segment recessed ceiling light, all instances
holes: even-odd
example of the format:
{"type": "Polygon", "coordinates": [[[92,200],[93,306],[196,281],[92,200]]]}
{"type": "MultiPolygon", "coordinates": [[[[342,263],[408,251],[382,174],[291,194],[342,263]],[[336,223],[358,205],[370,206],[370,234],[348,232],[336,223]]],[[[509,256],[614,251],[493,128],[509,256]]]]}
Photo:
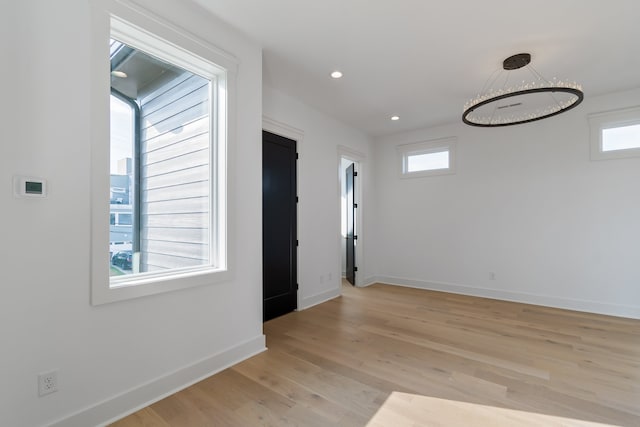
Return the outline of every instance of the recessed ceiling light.
{"type": "Polygon", "coordinates": [[[343,76],[342,72],[336,70],[331,73],[331,77],[335,79],[338,79],[342,77],[343,76]]]}
{"type": "Polygon", "coordinates": [[[392,121],[396,121],[399,120],[400,117],[396,115],[392,116],[391,119],[392,121]]]}
{"type": "Polygon", "coordinates": [[[126,78],[128,77],[126,73],[122,71],[114,70],[112,72],[111,70],[111,75],[117,77],[122,78],[126,78]]]}

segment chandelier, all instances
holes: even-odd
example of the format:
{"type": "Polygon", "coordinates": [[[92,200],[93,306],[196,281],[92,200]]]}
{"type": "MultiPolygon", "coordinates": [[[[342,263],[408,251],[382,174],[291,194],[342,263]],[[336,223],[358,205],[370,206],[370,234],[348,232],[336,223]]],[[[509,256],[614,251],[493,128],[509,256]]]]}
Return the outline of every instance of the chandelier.
{"type": "Polygon", "coordinates": [[[496,70],[488,79],[479,95],[465,103],[462,119],[467,125],[482,127],[499,127],[526,123],[551,117],[574,108],[582,102],[584,96],[581,86],[576,83],[555,79],[549,80],[544,77],[530,65],[531,55],[527,53],[521,53],[506,58],[503,62],[503,70],[496,70]],[[514,70],[523,69],[529,70],[534,79],[528,82],[523,80],[521,84],[508,85],[514,70]],[[500,87],[496,87],[502,75],[506,75],[504,82],[500,87]]]}

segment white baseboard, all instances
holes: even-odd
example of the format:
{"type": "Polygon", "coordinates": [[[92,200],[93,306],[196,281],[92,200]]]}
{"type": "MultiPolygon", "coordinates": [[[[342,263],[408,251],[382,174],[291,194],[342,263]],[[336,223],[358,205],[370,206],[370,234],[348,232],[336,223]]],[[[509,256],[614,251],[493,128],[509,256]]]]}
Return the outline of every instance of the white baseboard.
{"type": "Polygon", "coordinates": [[[318,294],[307,297],[302,298],[298,310],[304,310],[327,301],[341,296],[341,288],[339,287],[318,294]]]}
{"type": "Polygon", "coordinates": [[[380,280],[375,276],[369,276],[371,277],[364,278],[358,285],[358,287],[366,287],[378,282],[380,282],[380,280]]]}
{"type": "Polygon", "coordinates": [[[145,383],[55,422],[49,426],[53,427],[71,427],[104,426],[162,399],[250,357],[266,350],[264,335],[260,335],[233,347],[145,383]]]}
{"type": "Polygon", "coordinates": [[[467,286],[463,285],[386,276],[377,276],[372,278],[373,282],[437,291],[510,301],[545,306],[600,314],[637,319],[640,319],[640,306],[611,304],[602,302],[533,294],[467,286]]]}

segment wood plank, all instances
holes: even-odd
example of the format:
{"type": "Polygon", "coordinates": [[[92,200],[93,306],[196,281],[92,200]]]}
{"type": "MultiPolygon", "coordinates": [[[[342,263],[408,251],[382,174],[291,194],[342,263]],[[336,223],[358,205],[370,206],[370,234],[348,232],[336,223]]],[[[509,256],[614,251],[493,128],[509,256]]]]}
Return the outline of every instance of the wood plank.
{"type": "Polygon", "coordinates": [[[166,399],[175,408],[170,412],[159,411],[155,405],[129,417],[116,424],[121,427],[139,425],[156,414],[169,426],[223,425],[370,426],[466,425],[481,426],[640,426],[640,321],[501,301],[376,284],[364,289],[342,286],[343,296],[304,311],[291,313],[264,324],[268,350],[166,399]],[[197,400],[190,407],[183,399],[197,400]],[[194,387],[201,395],[193,397],[194,387]]]}
{"type": "MultiPolygon", "coordinates": [[[[165,214],[196,213],[209,212],[209,197],[192,197],[190,198],[182,198],[178,200],[166,200],[144,203],[143,208],[142,215],[165,214]]],[[[146,232],[142,229],[142,233],[146,232]]]]}
{"type": "Polygon", "coordinates": [[[198,181],[200,182],[195,182],[146,190],[142,191],[141,197],[142,203],[166,201],[174,201],[179,204],[181,199],[193,198],[200,197],[208,197],[209,193],[209,185],[208,181],[198,181]]]}
{"type": "Polygon", "coordinates": [[[165,85],[157,92],[148,96],[141,100],[142,115],[148,115],[165,106],[168,99],[173,100],[179,99],[198,89],[208,85],[209,81],[199,76],[188,73],[184,73],[169,84],[165,85]]]}
{"type": "Polygon", "coordinates": [[[208,229],[198,228],[181,228],[159,227],[146,227],[141,233],[141,239],[161,240],[180,242],[190,242],[195,243],[208,244],[209,240],[209,234],[208,229]]]}
{"type": "Polygon", "coordinates": [[[143,240],[141,243],[149,253],[159,253],[171,256],[198,259],[203,260],[208,259],[209,250],[208,245],[184,242],[175,242],[159,240],[143,240]]]}
{"type": "Polygon", "coordinates": [[[142,105],[148,104],[157,98],[162,98],[163,94],[169,91],[174,87],[179,86],[189,79],[190,79],[193,74],[185,71],[168,80],[161,79],[161,84],[159,85],[156,84],[154,89],[146,88],[145,93],[140,100],[142,105]]]}
{"type": "Polygon", "coordinates": [[[195,120],[185,123],[177,129],[175,131],[161,134],[145,139],[141,140],[141,153],[149,153],[167,146],[179,143],[183,141],[199,135],[208,135],[210,123],[208,116],[195,119],[195,120]]]}
{"type": "Polygon", "coordinates": [[[148,227],[197,228],[201,228],[206,229],[209,223],[208,219],[210,214],[206,213],[193,213],[165,214],[142,215],[141,222],[144,228],[148,227]]]}
{"type": "Polygon", "coordinates": [[[176,159],[186,154],[203,150],[209,148],[209,134],[206,133],[194,135],[193,137],[184,139],[177,143],[165,146],[149,152],[143,153],[141,160],[142,165],[148,165],[171,159],[176,159]]]}
{"type": "Polygon", "coordinates": [[[150,266],[149,270],[166,269],[180,268],[200,266],[205,264],[208,260],[201,259],[182,257],[167,255],[166,254],[152,253],[141,253],[141,264],[144,266],[150,266]]]}
{"type": "Polygon", "coordinates": [[[208,101],[209,90],[208,86],[203,86],[179,98],[169,97],[163,97],[163,105],[152,112],[145,112],[143,109],[142,120],[142,124],[143,130],[152,127],[165,126],[164,122],[180,113],[189,110],[198,105],[204,106],[200,115],[207,115],[210,103],[208,101]]]}
{"type": "Polygon", "coordinates": [[[184,125],[205,117],[208,117],[209,113],[209,103],[205,101],[202,101],[182,111],[177,111],[172,115],[161,121],[153,124],[145,123],[142,130],[142,139],[145,141],[167,133],[180,133],[184,125]]]}
{"type": "MultiPolygon", "coordinates": [[[[176,171],[192,168],[209,164],[209,149],[207,148],[196,151],[180,154],[179,156],[155,163],[147,165],[142,164],[142,176],[148,179],[157,175],[161,175],[176,171]]],[[[146,189],[146,185],[143,179],[143,185],[146,189]]]]}

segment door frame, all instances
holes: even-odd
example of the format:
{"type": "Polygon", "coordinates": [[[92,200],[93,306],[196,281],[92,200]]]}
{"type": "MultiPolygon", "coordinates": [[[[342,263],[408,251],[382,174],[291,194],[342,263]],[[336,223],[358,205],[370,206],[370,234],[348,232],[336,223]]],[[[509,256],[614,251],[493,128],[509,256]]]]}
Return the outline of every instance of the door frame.
{"type": "MultiPolygon", "coordinates": [[[[304,135],[304,131],[301,130],[282,122],[273,119],[263,115],[262,118],[262,130],[296,141],[296,150],[299,154],[302,151],[304,135]]],[[[303,156],[300,156],[296,165],[296,183],[298,202],[296,205],[296,236],[300,239],[300,227],[299,225],[302,221],[299,207],[303,200],[300,196],[300,189],[299,182],[300,172],[303,166],[303,156]]],[[[296,263],[296,281],[299,285],[297,296],[297,307],[296,311],[300,310],[302,299],[302,285],[299,280],[300,270],[300,255],[299,246],[295,248],[297,249],[296,263]]],[[[262,137],[259,139],[262,141],[262,137]]]]}
{"type": "MultiPolygon", "coordinates": [[[[343,158],[354,163],[357,176],[354,183],[355,199],[354,201],[357,205],[355,220],[356,227],[355,232],[357,236],[357,242],[355,250],[355,263],[358,270],[355,276],[355,286],[360,287],[364,286],[365,282],[364,277],[365,270],[364,253],[364,247],[365,237],[363,220],[365,207],[363,201],[363,181],[365,177],[365,164],[366,156],[362,153],[345,146],[339,145],[337,148],[338,153],[337,158],[337,170],[339,178],[338,183],[338,193],[339,197],[338,204],[338,223],[342,225],[342,218],[343,214],[340,199],[342,196],[342,188],[344,180],[343,174],[341,168],[341,163],[343,158]]],[[[339,228],[338,233],[338,251],[342,254],[342,243],[343,237],[339,228]]],[[[339,262],[342,263],[342,255],[339,262]]],[[[342,271],[341,264],[339,270],[342,271]]]]}

